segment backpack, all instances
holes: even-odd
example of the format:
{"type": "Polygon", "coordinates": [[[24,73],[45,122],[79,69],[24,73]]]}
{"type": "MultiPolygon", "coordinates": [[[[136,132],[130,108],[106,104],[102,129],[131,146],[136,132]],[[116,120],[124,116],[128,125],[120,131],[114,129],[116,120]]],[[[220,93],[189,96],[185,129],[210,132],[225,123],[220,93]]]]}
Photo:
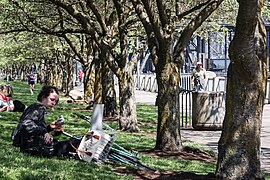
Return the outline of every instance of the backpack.
{"type": "Polygon", "coordinates": [[[22,103],[22,102],[18,100],[14,100],[13,102],[14,106],[13,112],[24,112],[24,111],[26,107],[26,105],[22,103]]]}
{"type": "Polygon", "coordinates": [[[23,145],[22,134],[22,127],[21,123],[19,123],[16,129],[13,130],[11,134],[12,144],[13,146],[17,147],[21,147],[22,143],[23,145]]]}

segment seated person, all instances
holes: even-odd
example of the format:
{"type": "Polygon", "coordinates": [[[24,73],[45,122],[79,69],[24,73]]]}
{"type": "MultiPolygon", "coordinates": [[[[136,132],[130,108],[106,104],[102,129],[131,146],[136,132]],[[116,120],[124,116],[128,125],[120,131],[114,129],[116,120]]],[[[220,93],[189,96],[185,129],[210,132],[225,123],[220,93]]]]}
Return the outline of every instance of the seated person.
{"type": "Polygon", "coordinates": [[[54,155],[57,156],[69,156],[69,151],[74,153],[77,151],[70,145],[72,144],[77,148],[80,142],[80,141],[75,139],[71,139],[66,141],[57,141],[53,139],[52,135],[57,135],[61,134],[62,130],[62,125],[57,125],[56,120],[47,126],[45,121],[46,109],[53,109],[57,103],[59,99],[58,90],[56,87],[50,86],[44,86],[41,90],[37,97],[37,102],[27,107],[21,117],[19,122],[18,127],[21,127],[20,139],[21,139],[20,147],[20,151],[28,154],[41,156],[45,157],[49,157],[54,155]]]}
{"type": "Polygon", "coordinates": [[[14,107],[13,102],[6,96],[5,95],[1,90],[0,93],[0,112],[5,111],[12,111],[14,107]]]}
{"type": "Polygon", "coordinates": [[[8,111],[9,107],[8,109],[9,106],[8,101],[6,101],[0,100],[0,112],[7,111],[8,111]]]}
{"type": "Polygon", "coordinates": [[[4,93],[0,91],[0,112],[7,111],[19,112],[23,112],[24,111],[26,107],[21,101],[17,100],[10,100],[7,96],[6,97],[4,93]]]}

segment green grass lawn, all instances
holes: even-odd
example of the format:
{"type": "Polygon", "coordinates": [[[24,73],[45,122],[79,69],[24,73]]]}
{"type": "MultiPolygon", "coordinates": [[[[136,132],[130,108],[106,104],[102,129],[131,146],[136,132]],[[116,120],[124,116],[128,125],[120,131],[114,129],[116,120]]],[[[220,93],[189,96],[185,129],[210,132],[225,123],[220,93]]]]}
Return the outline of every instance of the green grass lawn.
{"type": "MultiPolygon", "coordinates": [[[[12,146],[10,135],[13,129],[15,128],[21,114],[22,113],[8,112],[0,112],[0,123],[1,131],[0,136],[1,140],[0,159],[0,179],[133,179],[132,175],[119,176],[112,170],[118,166],[125,167],[127,166],[113,163],[105,163],[101,165],[97,165],[72,159],[54,158],[49,158],[33,157],[19,152],[18,148],[12,146]]],[[[157,115],[157,107],[147,105],[137,104],[139,127],[141,131],[154,134],[151,136],[147,136],[142,133],[130,133],[117,131],[116,137],[114,141],[118,144],[129,150],[143,151],[154,148],[155,144],[155,138],[157,115]]],[[[203,174],[214,173],[215,169],[215,164],[196,161],[179,160],[179,158],[170,158],[156,157],[142,153],[139,153],[142,162],[158,170],[163,170],[189,172],[199,174],[203,174]]],[[[75,116],[74,113],[80,113],[86,115],[91,116],[91,111],[68,110],[72,107],[77,107],[84,108],[88,105],[76,105],[66,104],[60,97],[60,102],[53,111],[48,111],[48,114],[45,118],[48,124],[49,123],[56,119],[59,115],[63,115],[65,119],[64,130],[71,134],[77,134],[81,135],[87,131],[89,127],[89,124],[75,116]]],[[[14,97],[11,99],[17,99],[28,105],[36,101],[36,96],[40,89],[40,85],[36,85],[34,95],[30,95],[27,82],[13,81],[9,83],[13,86],[14,92],[14,97]]],[[[106,122],[116,130],[118,126],[118,121],[106,122]]],[[[191,142],[184,142],[184,145],[201,147],[191,142]]],[[[67,136],[61,135],[59,139],[67,139],[67,136]]]]}

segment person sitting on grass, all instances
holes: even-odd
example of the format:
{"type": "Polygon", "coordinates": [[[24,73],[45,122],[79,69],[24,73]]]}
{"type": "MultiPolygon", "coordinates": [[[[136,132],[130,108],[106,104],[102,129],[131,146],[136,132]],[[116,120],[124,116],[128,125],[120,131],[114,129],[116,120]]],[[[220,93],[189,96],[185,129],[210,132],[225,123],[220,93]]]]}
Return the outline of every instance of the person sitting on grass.
{"type": "Polygon", "coordinates": [[[59,93],[57,88],[52,86],[43,86],[40,92],[37,97],[37,102],[32,104],[26,108],[20,119],[19,123],[17,128],[22,128],[19,135],[21,140],[20,147],[20,151],[24,153],[46,157],[50,157],[54,155],[57,156],[68,156],[70,152],[75,152],[75,150],[70,143],[74,144],[76,147],[79,143],[80,140],[72,139],[65,141],[60,141],[54,140],[53,135],[57,135],[61,134],[62,130],[62,124],[58,125],[55,120],[51,124],[47,125],[45,121],[46,109],[53,109],[56,104],[58,103],[59,99],[59,93]]]}
{"type": "Polygon", "coordinates": [[[26,106],[27,105],[23,104],[20,100],[12,100],[8,98],[10,97],[7,97],[11,94],[7,95],[5,95],[4,90],[3,92],[4,86],[5,85],[1,85],[0,90],[0,112],[6,111],[19,112],[23,112],[25,110],[26,106]]]}
{"type": "Polygon", "coordinates": [[[0,112],[7,111],[12,111],[14,107],[12,100],[10,100],[1,90],[0,92],[0,112]]]}

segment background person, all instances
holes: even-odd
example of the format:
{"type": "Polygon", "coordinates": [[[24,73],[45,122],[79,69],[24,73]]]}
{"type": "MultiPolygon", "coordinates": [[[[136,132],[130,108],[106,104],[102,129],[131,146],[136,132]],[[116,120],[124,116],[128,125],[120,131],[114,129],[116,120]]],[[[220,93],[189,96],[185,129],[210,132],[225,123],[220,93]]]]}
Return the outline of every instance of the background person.
{"type": "Polygon", "coordinates": [[[0,85],[0,112],[5,111],[22,112],[23,112],[26,107],[25,103],[24,105],[20,100],[12,100],[8,97],[12,97],[13,91],[11,87],[12,86],[6,85],[0,85]],[[8,87],[8,89],[4,89],[7,87],[8,87]]]}
{"type": "Polygon", "coordinates": [[[78,75],[79,80],[80,84],[81,85],[82,85],[82,81],[83,77],[84,74],[82,70],[79,70],[78,75]]]}
{"type": "Polygon", "coordinates": [[[35,82],[35,77],[33,73],[32,74],[32,70],[31,72],[27,74],[27,79],[28,81],[30,94],[33,95],[33,93],[35,82]]]}
{"type": "Polygon", "coordinates": [[[0,89],[0,112],[7,111],[13,111],[14,107],[12,100],[10,100],[0,89]]]}
{"type": "Polygon", "coordinates": [[[206,72],[204,68],[203,67],[201,62],[197,62],[196,67],[193,69],[192,74],[191,81],[192,79],[192,86],[193,90],[198,91],[196,92],[200,91],[204,91],[204,85],[206,78],[206,72]]]}

